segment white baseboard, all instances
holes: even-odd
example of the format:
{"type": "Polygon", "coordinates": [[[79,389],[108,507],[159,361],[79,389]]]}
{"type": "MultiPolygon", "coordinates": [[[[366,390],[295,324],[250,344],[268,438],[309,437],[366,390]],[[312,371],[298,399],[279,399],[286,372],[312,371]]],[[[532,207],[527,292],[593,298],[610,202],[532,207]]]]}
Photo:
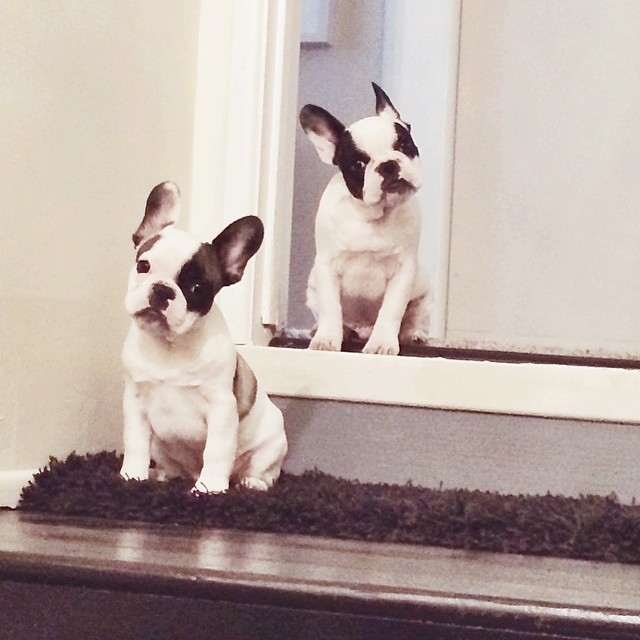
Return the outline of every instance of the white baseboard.
{"type": "Polygon", "coordinates": [[[14,508],[17,506],[22,490],[39,470],[35,469],[22,469],[20,470],[0,472],[0,507],[7,507],[14,508]]]}

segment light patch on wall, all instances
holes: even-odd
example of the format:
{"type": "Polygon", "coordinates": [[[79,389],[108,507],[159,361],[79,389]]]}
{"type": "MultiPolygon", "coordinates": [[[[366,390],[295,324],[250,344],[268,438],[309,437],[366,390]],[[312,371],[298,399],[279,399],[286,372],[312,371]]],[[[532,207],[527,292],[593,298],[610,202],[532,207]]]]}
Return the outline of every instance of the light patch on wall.
{"type": "Polygon", "coordinates": [[[331,45],[331,21],[333,0],[304,0],[302,7],[302,20],[301,43],[304,45],[331,45]]]}

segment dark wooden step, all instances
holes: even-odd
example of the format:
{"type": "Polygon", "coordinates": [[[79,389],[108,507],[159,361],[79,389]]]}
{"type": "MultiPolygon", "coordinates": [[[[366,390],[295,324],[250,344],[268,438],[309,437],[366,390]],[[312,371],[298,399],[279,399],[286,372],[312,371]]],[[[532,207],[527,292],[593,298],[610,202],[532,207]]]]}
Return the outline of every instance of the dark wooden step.
{"type": "Polygon", "coordinates": [[[0,513],[0,637],[36,640],[48,638],[149,638],[237,640],[266,639],[433,639],[592,638],[607,639],[640,638],[640,566],[491,554],[388,544],[373,544],[319,538],[232,531],[205,531],[177,528],[108,525],[37,517],[6,511],[0,513]]]}

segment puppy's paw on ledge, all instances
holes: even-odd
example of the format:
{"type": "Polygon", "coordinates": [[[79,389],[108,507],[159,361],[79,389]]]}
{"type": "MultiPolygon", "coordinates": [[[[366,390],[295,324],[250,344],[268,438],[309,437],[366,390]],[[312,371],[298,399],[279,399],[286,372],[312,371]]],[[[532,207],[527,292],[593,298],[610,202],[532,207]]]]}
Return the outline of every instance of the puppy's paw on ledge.
{"type": "Polygon", "coordinates": [[[364,346],[363,353],[369,354],[390,355],[398,355],[400,350],[399,343],[397,336],[392,335],[386,336],[381,339],[374,333],[364,346]]]}
{"type": "Polygon", "coordinates": [[[309,350],[324,351],[340,351],[342,344],[342,337],[337,337],[327,336],[320,334],[316,334],[311,341],[309,345],[309,350]]]}

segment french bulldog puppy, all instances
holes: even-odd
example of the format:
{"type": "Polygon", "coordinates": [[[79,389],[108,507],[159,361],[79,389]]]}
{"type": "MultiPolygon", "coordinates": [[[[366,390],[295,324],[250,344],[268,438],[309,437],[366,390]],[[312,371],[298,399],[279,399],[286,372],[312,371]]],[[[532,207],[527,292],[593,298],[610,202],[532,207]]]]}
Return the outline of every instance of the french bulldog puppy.
{"type": "Polygon", "coordinates": [[[201,243],[189,234],[174,227],[180,212],[180,195],[176,184],[166,182],[156,186],[149,195],[143,219],[133,236],[136,253],[134,265],[130,273],[125,305],[132,321],[123,349],[123,360],[127,373],[124,397],[124,459],[120,474],[126,479],[148,479],[151,459],[155,462],[158,479],[181,476],[193,479],[195,492],[208,493],[226,492],[231,483],[262,490],[268,489],[278,478],[287,447],[282,414],[261,388],[248,364],[236,351],[224,319],[214,300],[221,288],[239,282],[249,260],[261,246],[264,227],[258,217],[248,216],[231,223],[210,243],[201,243]]]}
{"type": "Polygon", "coordinates": [[[421,185],[419,152],[411,136],[411,126],[404,122],[384,91],[373,82],[377,115],[359,120],[348,128],[323,108],[307,104],[300,112],[300,124],[323,162],[336,165],[339,171],[330,181],[320,200],[315,226],[316,257],[308,281],[307,304],[317,318],[317,328],[309,347],[316,350],[340,350],[346,330],[366,341],[362,352],[380,354],[399,354],[399,343],[426,342],[429,325],[429,299],[426,279],[419,269],[417,257],[421,221],[418,203],[414,195],[421,185]]]}

